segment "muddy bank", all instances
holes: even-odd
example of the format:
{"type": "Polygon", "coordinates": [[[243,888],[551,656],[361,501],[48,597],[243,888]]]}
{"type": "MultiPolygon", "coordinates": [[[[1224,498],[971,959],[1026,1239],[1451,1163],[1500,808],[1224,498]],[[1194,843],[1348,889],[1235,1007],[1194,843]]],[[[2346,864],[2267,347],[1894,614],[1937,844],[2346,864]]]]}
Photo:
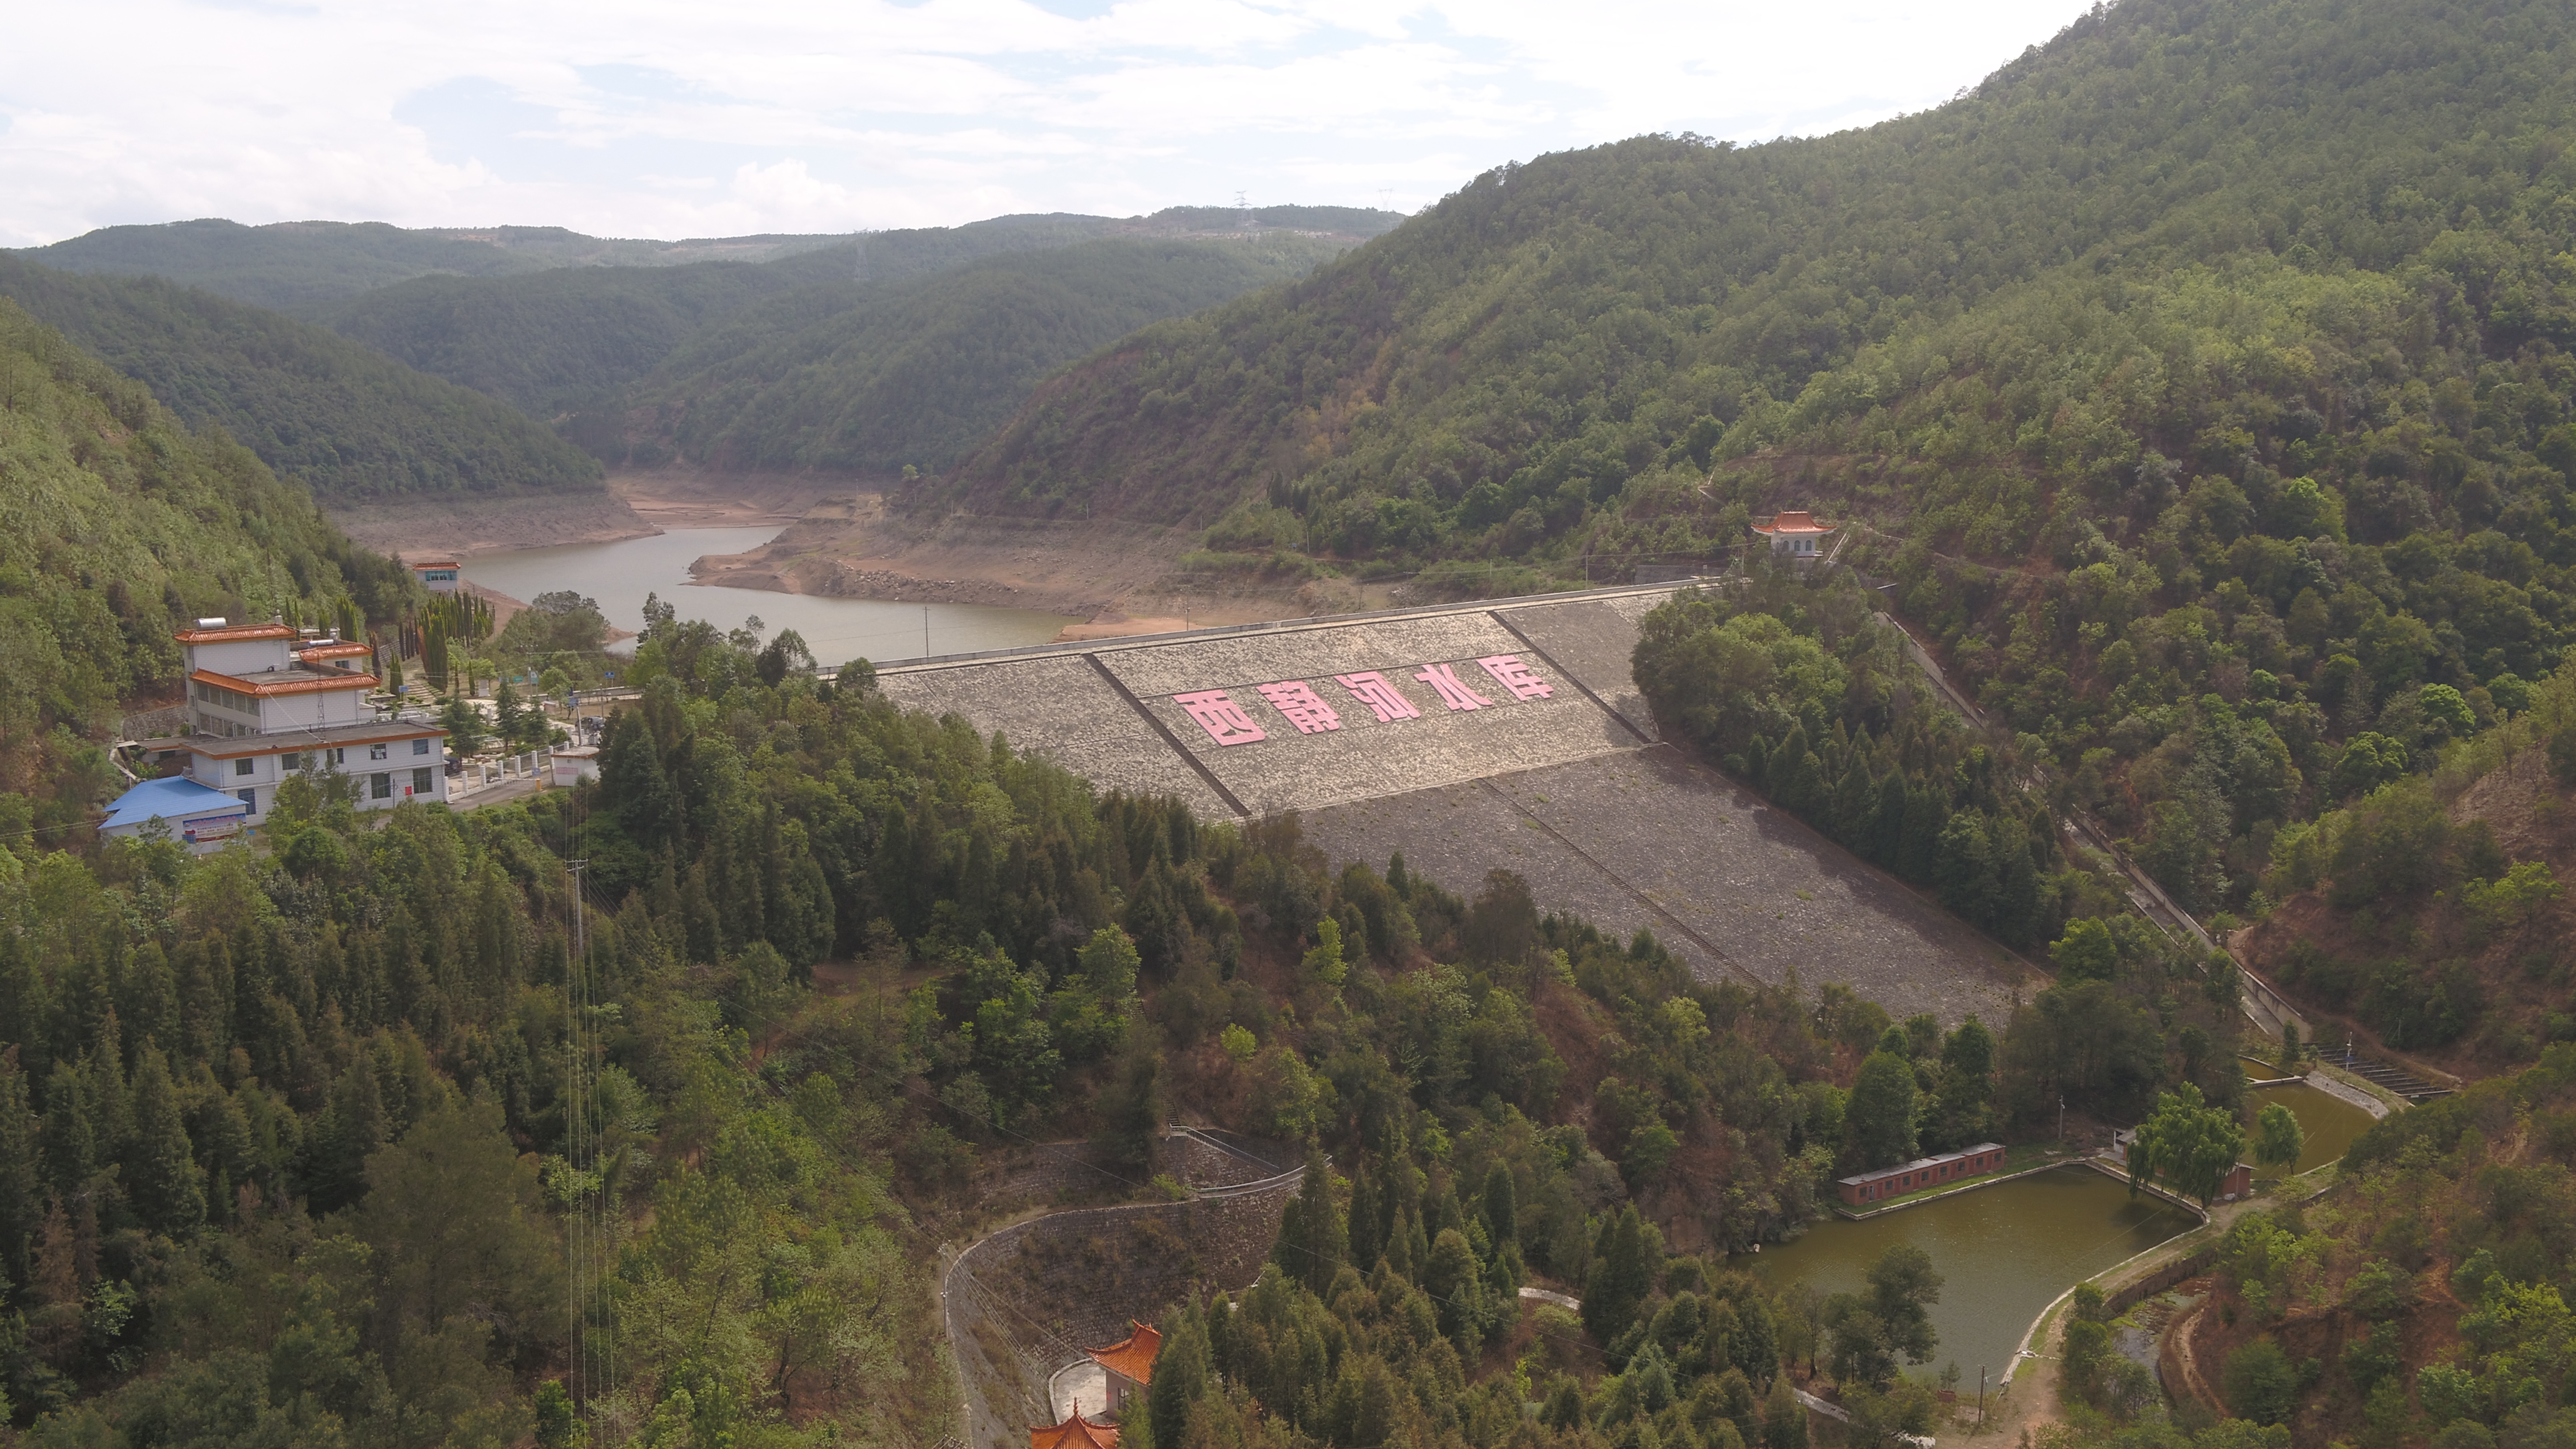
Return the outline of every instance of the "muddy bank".
{"type": "Polygon", "coordinates": [[[1191,627],[1315,616],[1383,606],[1383,590],[1332,582],[1211,586],[1205,580],[1173,578],[1173,564],[1200,540],[1196,531],[1107,522],[1044,522],[951,518],[928,526],[890,515],[877,495],[821,501],[761,550],[700,560],[693,572],[697,582],[821,595],[901,601],[991,604],[1073,614],[1091,622],[1068,629],[1066,637],[1099,638],[1191,627]]]}
{"type": "Polygon", "coordinates": [[[356,543],[379,551],[414,557],[436,555],[462,558],[520,549],[620,541],[684,527],[741,527],[791,524],[824,499],[849,496],[856,485],[849,480],[773,474],[712,475],[683,470],[611,473],[602,491],[570,494],[394,500],[328,508],[332,518],[356,543]]]}
{"type": "Polygon", "coordinates": [[[326,509],[333,521],[360,546],[404,557],[444,556],[458,558],[516,549],[590,542],[608,542],[651,535],[662,531],[614,493],[570,494],[380,502],[326,509]]]}

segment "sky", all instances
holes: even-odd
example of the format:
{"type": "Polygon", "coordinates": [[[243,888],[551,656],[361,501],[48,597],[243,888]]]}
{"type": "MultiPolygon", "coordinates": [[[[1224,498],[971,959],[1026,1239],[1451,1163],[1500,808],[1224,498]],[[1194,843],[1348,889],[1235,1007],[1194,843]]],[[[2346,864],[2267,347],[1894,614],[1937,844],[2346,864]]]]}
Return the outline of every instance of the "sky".
{"type": "Polygon", "coordinates": [[[1500,163],[1661,130],[1749,142],[1831,132],[1938,105],[2078,16],[2080,0],[1991,0],[1980,4],[1474,0],[920,0],[691,0],[31,0],[13,8],[0,58],[0,245],[37,245],[108,225],[190,219],[383,221],[405,226],[560,225],[596,235],[670,238],[945,225],[1019,211],[1133,215],[1179,204],[1334,204],[1416,211],[1500,163]]]}

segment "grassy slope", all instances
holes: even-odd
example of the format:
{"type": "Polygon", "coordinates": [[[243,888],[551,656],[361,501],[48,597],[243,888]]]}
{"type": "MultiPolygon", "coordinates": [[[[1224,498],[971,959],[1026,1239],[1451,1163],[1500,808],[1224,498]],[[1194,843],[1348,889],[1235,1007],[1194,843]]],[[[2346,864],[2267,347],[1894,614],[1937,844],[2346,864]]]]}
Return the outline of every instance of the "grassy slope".
{"type": "Polygon", "coordinates": [[[335,501],[388,496],[593,489],[601,476],[596,463],[514,410],[455,384],[418,372],[316,326],[161,280],[58,272],[10,257],[0,259],[0,293],[150,387],[160,400],[193,426],[220,425],[275,469],[335,501]]]}

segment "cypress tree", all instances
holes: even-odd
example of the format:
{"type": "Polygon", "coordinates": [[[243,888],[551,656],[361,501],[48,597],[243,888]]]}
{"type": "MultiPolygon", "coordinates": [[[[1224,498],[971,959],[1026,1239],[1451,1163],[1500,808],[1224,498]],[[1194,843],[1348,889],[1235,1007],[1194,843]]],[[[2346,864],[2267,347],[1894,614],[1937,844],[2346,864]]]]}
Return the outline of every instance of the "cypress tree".
{"type": "Polygon", "coordinates": [[[1364,1274],[1372,1270],[1383,1253],[1384,1236],[1376,1186],[1364,1160],[1354,1169],[1348,1211],[1346,1240],[1352,1265],[1364,1274]]]}
{"type": "Polygon", "coordinates": [[[1869,775],[1865,760],[1855,759],[1841,775],[1833,797],[1830,829],[1836,839],[1857,852],[1865,852],[1874,837],[1878,793],[1875,782],[1869,775]]]}
{"type": "Polygon", "coordinates": [[[1645,1226],[1633,1204],[1626,1207],[1609,1227],[1583,1297],[1582,1319],[1597,1343],[1609,1345],[1628,1330],[1651,1290],[1656,1274],[1652,1246],[1647,1240],[1645,1226]]]}
{"type": "Polygon", "coordinates": [[[1325,1292],[1347,1254],[1342,1219],[1333,1202],[1329,1175],[1320,1152],[1309,1152],[1299,1193],[1286,1205],[1271,1259],[1291,1278],[1320,1296],[1325,1292]]]}
{"type": "Polygon", "coordinates": [[[44,1167],[54,1193],[67,1201],[81,1194],[98,1165],[99,1146],[91,1117],[87,1082],[84,1073],[67,1062],[57,1062],[48,1078],[42,1136],[44,1167]]]}
{"type": "Polygon", "coordinates": [[[146,1226],[175,1237],[187,1235],[205,1222],[207,1207],[193,1148],[182,1121],[175,1088],[162,1053],[156,1047],[144,1049],[134,1078],[134,1138],[124,1160],[128,1190],[146,1226]]]}
{"type": "Polygon", "coordinates": [[[1907,827],[1908,793],[1902,770],[1890,769],[1880,781],[1871,846],[1866,853],[1871,860],[1885,869],[1894,871],[1901,857],[1907,827]]]}
{"type": "Polygon", "coordinates": [[[1483,1186],[1481,1208],[1490,1241],[1498,1247],[1517,1242],[1517,1213],[1515,1180],[1508,1166],[1498,1160],[1488,1169],[1483,1186]]]}
{"type": "Polygon", "coordinates": [[[0,1048],[0,1268],[10,1280],[24,1285],[29,1268],[23,1249],[35,1229],[44,1195],[43,1166],[37,1150],[36,1121],[30,1109],[28,1082],[20,1067],[17,1047],[0,1048]]]}
{"type": "Polygon", "coordinates": [[[1196,1308],[1186,1305],[1173,1317],[1164,1333],[1149,1386],[1148,1399],[1154,1449],[1184,1449],[1197,1402],[1207,1390],[1209,1374],[1207,1339],[1196,1308]]]}

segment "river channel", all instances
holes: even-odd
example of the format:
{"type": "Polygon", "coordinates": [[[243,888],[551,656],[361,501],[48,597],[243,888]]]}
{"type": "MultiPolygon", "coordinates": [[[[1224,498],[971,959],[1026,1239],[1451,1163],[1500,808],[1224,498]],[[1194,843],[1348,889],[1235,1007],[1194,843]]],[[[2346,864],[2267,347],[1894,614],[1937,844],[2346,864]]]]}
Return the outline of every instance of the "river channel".
{"type": "Polygon", "coordinates": [[[1946,1282],[1930,1317],[1940,1339],[1931,1362],[1908,1371],[1933,1375],[1947,1362],[1961,1366],[1963,1392],[1974,1392],[1980,1364],[1999,1382],[2032,1319],[2072,1286],[2197,1225],[2196,1217],[2148,1194],[2132,1199],[2124,1183],[2090,1168],[2069,1165],[1860,1221],[1829,1219],[1795,1241],[1732,1260],[1780,1288],[1804,1282],[1823,1295],[1863,1289],[1865,1269],[1889,1247],[1903,1242],[1923,1249],[1946,1282]]]}
{"type": "MultiPolygon", "coordinates": [[[[685,619],[701,619],[729,632],[757,616],[769,637],[791,627],[804,639],[819,664],[838,665],[860,657],[881,661],[1023,646],[1047,641],[1072,619],[1038,611],[958,604],[914,604],[699,585],[690,581],[689,565],[702,555],[742,553],[766,543],[781,531],[779,526],[681,529],[610,543],[566,545],[485,555],[464,562],[465,580],[525,602],[549,591],[570,590],[595,600],[612,627],[640,632],[647,593],[657,594],[685,619]]],[[[632,641],[614,647],[631,653],[632,641]]]]}

